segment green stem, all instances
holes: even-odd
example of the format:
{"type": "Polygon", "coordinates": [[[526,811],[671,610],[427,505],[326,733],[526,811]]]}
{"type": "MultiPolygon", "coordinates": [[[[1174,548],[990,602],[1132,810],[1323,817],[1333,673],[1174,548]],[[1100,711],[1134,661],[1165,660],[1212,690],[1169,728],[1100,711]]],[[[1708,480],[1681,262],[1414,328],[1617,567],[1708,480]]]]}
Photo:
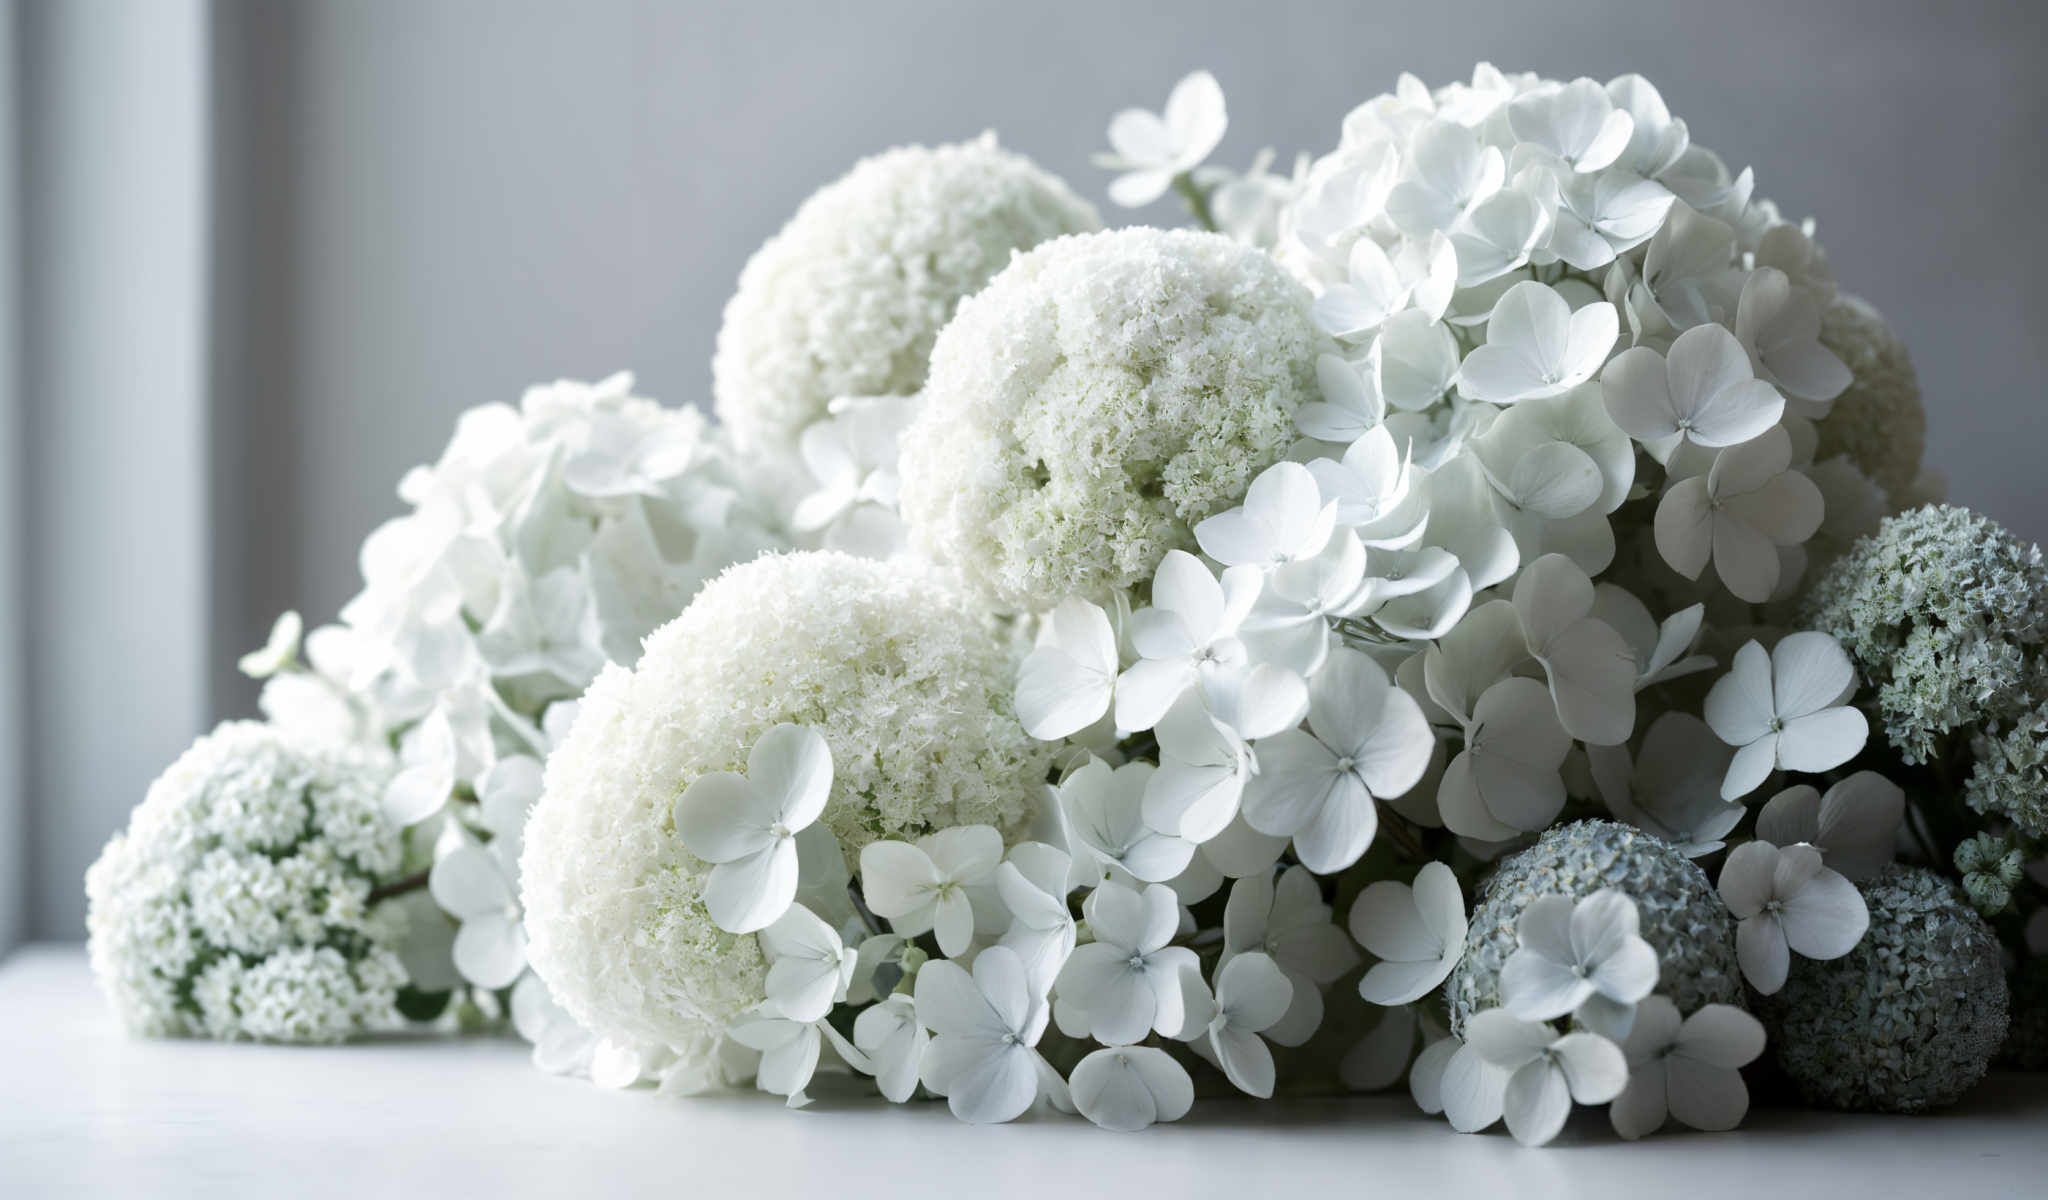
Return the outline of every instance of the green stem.
{"type": "Polygon", "coordinates": [[[1214,232],[1218,230],[1210,209],[1208,195],[1193,181],[1191,173],[1184,172],[1174,177],[1172,187],[1183,200],[1196,222],[1206,231],[1214,232]]]}

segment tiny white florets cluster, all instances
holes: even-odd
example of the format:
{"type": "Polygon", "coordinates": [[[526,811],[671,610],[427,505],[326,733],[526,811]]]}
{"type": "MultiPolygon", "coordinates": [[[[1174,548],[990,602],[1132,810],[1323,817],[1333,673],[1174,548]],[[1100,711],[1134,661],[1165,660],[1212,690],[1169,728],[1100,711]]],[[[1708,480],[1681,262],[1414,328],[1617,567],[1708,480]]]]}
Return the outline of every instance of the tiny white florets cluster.
{"type": "Polygon", "coordinates": [[[1101,598],[1145,579],[1167,551],[1192,545],[1192,525],[1240,497],[1253,474],[1279,458],[1293,439],[1294,409],[1318,397],[1314,360],[1326,343],[1309,318],[1309,296],[1260,253],[1217,234],[1130,229],[1063,239],[1022,256],[962,309],[937,342],[921,414],[904,438],[902,511],[920,548],[951,567],[985,602],[1005,611],[1043,611],[1069,592],[1101,598]]]}
{"type": "Polygon", "coordinates": [[[115,835],[87,875],[89,948],[94,972],[125,1026],[142,1034],[305,1042],[335,1041],[397,1023],[396,994],[407,978],[396,952],[404,923],[390,906],[371,904],[372,895],[401,865],[401,833],[381,812],[380,798],[390,762],[372,753],[305,746],[259,723],[227,723],[195,744],[155,782],[124,833],[115,835]]]}
{"type": "Polygon", "coordinates": [[[566,742],[549,760],[544,791],[527,830],[523,872],[533,961],[550,988],[575,1017],[600,1033],[678,1044],[677,1020],[727,1024],[761,997],[762,958],[753,937],[719,931],[703,908],[705,864],[689,853],[670,827],[676,797],[703,774],[743,769],[762,734],[782,722],[808,725],[829,745],[836,775],[821,819],[850,854],[878,838],[914,838],[963,823],[1019,829],[1041,787],[1053,748],[1030,740],[1010,710],[1011,654],[1006,641],[934,582],[911,569],[823,551],[762,558],[726,573],[650,641],[636,671],[610,670],[594,685],[566,742]]]}
{"type": "Polygon", "coordinates": [[[713,365],[717,413],[742,446],[752,451],[794,450],[801,429],[825,416],[829,402],[839,397],[914,393],[922,386],[934,339],[959,304],[1007,265],[1013,253],[1058,236],[1099,228],[1097,213],[1062,182],[1022,156],[999,149],[992,134],[972,141],[936,147],[904,146],[859,162],[844,178],[820,190],[748,262],[724,317],[713,365]]]}

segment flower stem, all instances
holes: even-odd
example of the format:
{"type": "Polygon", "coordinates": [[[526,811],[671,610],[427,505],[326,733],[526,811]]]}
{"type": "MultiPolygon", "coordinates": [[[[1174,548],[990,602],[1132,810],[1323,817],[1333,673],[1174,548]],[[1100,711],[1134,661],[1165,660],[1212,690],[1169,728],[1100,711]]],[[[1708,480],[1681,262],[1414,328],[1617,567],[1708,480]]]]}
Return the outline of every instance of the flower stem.
{"type": "Polygon", "coordinates": [[[387,883],[372,889],[368,895],[366,903],[371,905],[419,890],[427,886],[430,872],[423,870],[413,874],[387,883]]]}
{"type": "Polygon", "coordinates": [[[1181,197],[1196,222],[1206,231],[1214,232],[1218,230],[1210,209],[1208,195],[1193,180],[1191,173],[1184,172],[1174,177],[1172,185],[1177,194],[1181,197]]]}

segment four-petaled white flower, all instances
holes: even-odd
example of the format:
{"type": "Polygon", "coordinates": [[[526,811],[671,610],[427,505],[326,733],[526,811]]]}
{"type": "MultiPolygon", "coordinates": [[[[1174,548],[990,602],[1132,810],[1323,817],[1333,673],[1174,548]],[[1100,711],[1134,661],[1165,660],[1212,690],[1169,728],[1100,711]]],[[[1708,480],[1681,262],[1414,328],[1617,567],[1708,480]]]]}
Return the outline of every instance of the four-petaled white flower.
{"type": "Polygon", "coordinates": [[[1379,825],[1375,799],[1400,796],[1420,781],[1435,743],[1426,719],[1413,697],[1393,687],[1382,667],[1360,651],[1339,649],[1310,683],[1307,729],[1286,731],[1257,743],[1260,771],[1247,789],[1243,801],[1244,818],[1256,831],[1291,838],[1297,855],[1310,870],[1326,875],[1354,864],[1370,845],[1379,825]]]}
{"type": "Polygon", "coordinates": [[[1407,176],[1389,190],[1385,201],[1387,214],[1403,232],[1419,237],[1450,229],[1477,205],[1499,191],[1505,181],[1507,164],[1501,149],[1485,145],[1475,131],[1454,121],[1432,121],[1415,134],[1408,153],[1407,176]]]}
{"type": "Polygon", "coordinates": [[[579,569],[561,567],[536,577],[512,570],[499,592],[498,605],[476,637],[476,649],[495,676],[549,675],[580,689],[607,661],[602,645],[602,624],[589,587],[579,569]]]}
{"type": "Polygon", "coordinates": [[[1083,1058],[1068,1077],[1073,1105],[1081,1114],[1102,1128],[1128,1132],[1180,1119],[1191,1109],[1194,1097],[1193,1083],[1185,1068],[1162,1049],[1140,1046],[1102,1047],[1083,1058]]]}
{"type": "Polygon", "coordinates": [[[1253,777],[1255,761],[1248,743],[1226,724],[1213,716],[1198,693],[1182,697],[1158,724],[1159,765],[1145,785],[1143,816],[1148,825],[1198,844],[1209,841],[1236,819],[1245,785],[1253,777]]]}
{"type": "Polygon", "coordinates": [[[994,888],[997,899],[1009,915],[1009,923],[996,942],[1016,952],[1025,964],[1034,986],[1042,994],[1049,991],[1077,942],[1077,928],[1067,903],[1072,859],[1068,854],[1048,844],[1028,842],[1016,846],[996,871],[994,888]]]}
{"type": "Polygon", "coordinates": [[[1824,797],[1811,785],[1797,785],[1774,796],[1759,813],[1755,836],[1776,845],[1810,844],[1820,851],[1825,865],[1852,880],[1868,879],[1883,870],[1893,859],[1895,842],[1904,814],[1904,791],[1879,773],[1861,770],[1831,786],[1824,797]]]}
{"type": "Polygon", "coordinates": [[[1688,329],[1673,342],[1666,356],[1645,345],[1624,351],[1608,363],[1602,374],[1602,397],[1615,423],[1636,440],[1649,444],[1670,444],[1681,438],[1707,448],[1729,447],[1758,438],[1780,421],[1785,400],[1769,383],[1754,377],[1748,355],[1734,335],[1721,325],[1707,324],[1688,329]]]}
{"type": "Polygon", "coordinates": [[[833,770],[829,747],[816,730],[784,723],[765,732],[748,755],[748,773],[710,772],[693,781],[676,801],[673,824],[689,852],[714,865],[704,887],[704,903],[718,927],[740,934],[762,930],[783,914],[794,900],[799,880],[797,835],[818,820],[831,790],[833,770]]]}
{"type": "MultiPolygon", "coordinates": [[[[1629,1070],[1623,1053],[1608,1037],[1580,1031],[1559,1036],[1548,1024],[1523,1020],[1500,1008],[1475,1013],[1467,1023],[1467,1046],[1460,1054],[1472,1053],[1495,1072],[1507,1075],[1490,1118],[1486,1120],[1490,1089],[1481,1089],[1457,1126],[1483,1128],[1502,1115],[1516,1141],[1532,1146],[1547,1143],[1561,1130],[1573,1103],[1596,1105],[1610,1102],[1626,1088],[1629,1070]]],[[[1452,1110],[1452,1079],[1448,1070],[1443,1084],[1447,1115],[1452,1110]]]]}
{"type": "Polygon", "coordinates": [[[511,985],[525,969],[527,958],[515,864],[509,867],[503,858],[484,845],[466,839],[439,857],[429,873],[429,890],[438,905],[461,923],[453,944],[453,961],[466,980],[480,988],[495,989],[511,985]]]}
{"type": "Polygon", "coordinates": [[[764,985],[766,996],[779,1015],[802,1023],[823,1019],[835,1003],[844,999],[856,965],[856,956],[847,950],[837,931],[803,905],[796,904],[758,934],[761,948],[769,963],[764,985]]]}
{"type": "Polygon", "coordinates": [[[1254,951],[1236,955],[1217,969],[1213,996],[1197,995],[1197,1010],[1188,1014],[1187,1028],[1199,1036],[1194,1048],[1217,1065],[1240,1091],[1262,1099],[1271,1097],[1276,1075],[1271,1051],[1262,1035],[1283,1020],[1292,1002],[1292,984],[1268,954],[1254,951]]]}
{"type": "Polygon", "coordinates": [[[1776,993],[1786,981],[1792,952],[1814,960],[1834,959],[1850,952],[1860,940],[1868,926],[1868,908],[1854,884],[1837,872],[1824,866],[1820,851],[1806,844],[1780,848],[1766,841],[1750,841],[1731,851],[1721,870],[1717,888],[1731,913],[1738,918],[1737,939],[1738,960],[1748,982],[1765,996],[1776,993]]]}
{"type": "Polygon", "coordinates": [[[1583,77],[1568,83],[1551,83],[1515,97],[1507,106],[1508,124],[1515,137],[1549,152],[1581,174],[1595,172],[1612,165],[1629,147],[1635,124],[1629,112],[1616,108],[1606,89],[1594,80],[1583,77]]]}
{"type": "Polygon", "coordinates": [[[1134,1044],[1154,1030],[1169,1037],[1180,1034],[1186,1018],[1181,972],[1197,967],[1195,951],[1171,944],[1179,928],[1180,906],[1173,890],[1155,883],[1140,893],[1107,881],[1096,888],[1083,903],[1083,912],[1095,941],[1075,948],[1057,978],[1059,997],[1086,1017],[1091,1036],[1107,1045],[1134,1044]]]}
{"type": "Polygon", "coordinates": [[[1081,598],[1068,598],[1048,615],[1036,643],[1019,668],[1016,704],[1018,719],[1033,737],[1056,741],[1078,732],[1100,719],[1109,708],[1119,668],[1117,638],[1105,610],[1081,598]]]}
{"type": "Polygon", "coordinates": [[[1559,723],[1567,733],[1591,745],[1612,745],[1626,741],[1634,727],[1637,666],[1626,642],[1617,631],[1594,615],[1595,590],[1590,578],[1578,564],[1564,555],[1550,553],[1527,565],[1517,580],[1512,601],[1529,652],[1544,669],[1559,723]]]}
{"type": "Polygon", "coordinates": [[[941,951],[950,957],[964,953],[973,939],[976,921],[971,891],[988,886],[1004,855],[1001,834],[986,824],[948,828],[920,838],[915,844],[893,841],[875,841],[864,847],[860,855],[862,893],[870,911],[890,921],[895,931],[909,937],[933,930],[941,951]]]}
{"type": "Polygon", "coordinates": [[[933,1035],[921,1059],[920,1079],[932,1092],[946,1096],[955,1117],[974,1124],[1002,1123],[1022,1115],[1044,1094],[1062,1108],[1069,1103],[1066,1084],[1035,1048],[1046,1026],[1049,1012],[1043,996],[1032,987],[1027,970],[1017,955],[1005,947],[991,946],[975,957],[972,973],[951,960],[930,961],[918,972],[914,992],[917,1018],[933,1035]]]}
{"type": "Polygon", "coordinates": [[[1713,736],[1701,719],[1679,710],[1661,714],[1646,733],[1640,752],[1632,759],[1626,746],[1588,747],[1587,756],[1594,782],[1613,816],[1665,840],[1689,857],[1696,858],[1717,851],[1748,810],[1741,804],[1722,799],[1719,789],[1733,751],[1713,736]]]}
{"type": "Polygon", "coordinates": [[[1132,646],[1141,658],[1120,675],[1115,688],[1116,722],[1120,729],[1134,732],[1153,728],[1176,702],[1206,676],[1245,664],[1246,654],[1237,632],[1257,600],[1262,578],[1257,568],[1248,566],[1226,568],[1220,580],[1193,555],[1177,550],[1167,553],[1152,579],[1151,606],[1132,613],[1129,629],[1132,646]]]}
{"type": "Polygon", "coordinates": [[[1633,1140],[1658,1130],[1669,1116],[1694,1129],[1717,1132],[1737,1128],[1748,1109],[1749,1094],[1739,1070],[1760,1056],[1765,1046],[1765,1029],[1753,1016],[1728,1004],[1708,1004],[1682,1021],[1675,1004],[1666,996],[1652,995],[1639,1004],[1635,1024],[1621,1046],[1630,1071],[1627,1086],[1611,1105],[1609,1117],[1617,1135],[1633,1140]]]}
{"type": "Polygon", "coordinates": [[[1522,1020],[1547,1021],[1573,1014],[1585,1027],[1617,1039],[1626,1034],[1634,1019],[1634,1007],[1654,990],[1660,971],[1656,952],[1640,935],[1639,913],[1633,900],[1617,889],[1603,888],[1575,904],[1569,896],[1547,895],[1530,900],[1517,922],[1518,947],[1502,967],[1500,983],[1503,1008],[1522,1020]]]}
{"type": "Polygon", "coordinates": [[[1379,960],[1359,981],[1360,996],[1372,1003],[1388,1007],[1415,1002],[1442,984],[1462,957],[1468,930],[1462,891],[1450,867],[1435,861],[1420,867],[1411,886],[1387,879],[1374,882],[1358,894],[1348,918],[1351,935],[1379,960]]]}
{"type": "Polygon", "coordinates": [[[1195,71],[1179,81],[1170,94],[1162,115],[1136,107],[1118,112],[1107,130],[1113,153],[1095,156],[1096,165],[1125,172],[1110,183],[1109,194],[1118,205],[1134,208],[1150,204],[1164,194],[1178,176],[1191,172],[1217,147],[1228,125],[1224,96],[1215,78],[1207,71],[1195,71]]]}
{"type": "Polygon", "coordinates": [[[861,1010],[854,1022],[853,1039],[855,1046],[867,1057],[879,1090],[887,1100],[898,1103],[906,1102],[915,1091],[919,1078],[920,1065],[930,1039],[918,1016],[913,996],[899,993],[887,997],[861,1010]]]}
{"type": "Polygon", "coordinates": [[[1728,673],[1715,683],[1704,701],[1703,715],[1715,734],[1736,749],[1720,791],[1724,799],[1737,799],[1760,787],[1775,768],[1812,774],[1829,770],[1854,758],[1868,738],[1868,722],[1862,711],[1846,703],[1856,688],[1855,668],[1838,643],[1826,633],[1807,631],[1786,636],[1768,653],[1758,641],[1747,642],[1735,655],[1728,673]]]}
{"type": "Polygon", "coordinates": [[[789,1108],[800,1108],[811,1102],[805,1091],[818,1066],[824,1042],[829,1042],[841,1059],[854,1068],[868,1073],[873,1069],[867,1057],[823,1019],[807,1021],[793,1020],[776,1012],[771,1004],[760,1012],[743,1017],[730,1028],[729,1036],[737,1043],[762,1054],[754,1077],[759,1090],[786,1097],[789,1108]]]}
{"type": "Polygon", "coordinates": [[[1193,530],[1203,551],[1225,565],[1270,568],[1311,556],[1322,550],[1334,527],[1337,509],[1334,501],[1324,502],[1314,476],[1301,464],[1285,460],[1266,469],[1252,481],[1242,504],[1201,521],[1193,530]]]}
{"type": "Polygon", "coordinates": [[[1092,875],[1090,883],[1106,876],[1122,883],[1162,883],[1173,879],[1186,869],[1196,849],[1192,842],[1158,831],[1146,823],[1143,815],[1145,791],[1156,769],[1149,763],[1133,762],[1112,769],[1105,761],[1092,758],[1059,785],[1058,792],[1070,840],[1080,844],[1069,849],[1080,860],[1075,867],[1092,875]]]}
{"type": "Polygon", "coordinates": [[[1487,342],[1467,354],[1459,371],[1458,388],[1468,398],[1502,404],[1560,394],[1590,379],[1603,366],[1619,332],[1617,312],[1611,303],[1594,302],[1574,312],[1569,302],[1553,288],[1535,281],[1523,281],[1508,289],[1493,306],[1487,324],[1487,342]]]}
{"type": "Polygon", "coordinates": [[[1675,481],[1660,501],[1654,517],[1654,540],[1664,561],[1688,579],[1697,579],[1711,559],[1724,586],[1738,598],[1756,604],[1769,600],[1778,585],[1781,569],[1780,548],[1802,544],[1818,530],[1824,513],[1824,497],[1809,478],[1791,466],[1792,444],[1784,427],[1778,424],[1752,440],[1719,451],[1707,472],[1675,481]]]}
{"type": "Polygon", "coordinates": [[[1438,802],[1445,825],[1455,833],[1485,841],[1503,841],[1521,832],[1544,830],[1562,809],[1566,794],[1560,772],[1573,740],[1559,723],[1553,702],[1541,683],[1517,676],[1497,682],[1480,695],[1470,721],[1465,723],[1465,747],[1448,763],[1439,790],[1438,802]]]}
{"type": "Polygon", "coordinates": [[[1271,956],[1294,989],[1288,1012],[1264,1034],[1279,1045],[1301,1045],[1320,1027],[1325,1009],[1321,990],[1355,967],[1359,957],[1342,930],[1333,923],[1331,907],[1324,903],[1315,876],[1305,867],[1297,864],[1279,873],[1277,884],[1270,868],[1248,875],[1234,883],[1224,913],[1224,947],[1219,966],[1239,954],[1256,950],[1271,956]]]}

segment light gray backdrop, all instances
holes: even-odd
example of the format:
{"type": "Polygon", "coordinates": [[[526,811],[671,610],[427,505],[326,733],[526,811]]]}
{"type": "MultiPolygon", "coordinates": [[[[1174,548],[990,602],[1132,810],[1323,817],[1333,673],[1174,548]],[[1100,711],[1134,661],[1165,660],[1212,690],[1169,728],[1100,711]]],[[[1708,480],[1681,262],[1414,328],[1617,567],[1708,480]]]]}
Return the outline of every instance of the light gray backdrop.
{"type": "MultiPolygon", "coordinates": [[[[1637,0],[1633,3],[787,3],[692,5],[623,0],[554,5],[493,0],[277,4],[18,0],[10,95],[21,99],[25,360],[19,370],[28,550],[13,563],[29,608],[25,842],[13,843],[31,931],[49,937],[80,931],[79,872],[155,771],[205,723],[249,707],[231,663],[286,605],[324,619],[356,586],[355,546],[398,507],[392,488],[406,466],[435,456],[457,412],[544,378],[636,368],[644,391],[677,404],[704,402],[719,311],[746,256],[814,188],[891,143],[965,138],[988,128],[1100,200],[1104,176],[1086,164],[1113,109],[1159,103],[1182,72],[1207,65],[1228,93],[1232,123],[1219,159],[1241,165],[1259,148],[1327,150],[1345,111],[1411,69],[1433,84],[1467,75],[1475,59],[1563,76],[1645,73],[1695,132],[1794,214],[1816,214],[1839,279],[1883,308],[1911,343],[1931,409],[1930,455],[1961,500],[2041,537],[2044,292],[2042,5],[1880,0],[1637,0]]],[[[1134,219],[1178,220],[1164,205],[1134,219]]],[[[0,899],[0,945],[14,913],[0,899]]]]}

